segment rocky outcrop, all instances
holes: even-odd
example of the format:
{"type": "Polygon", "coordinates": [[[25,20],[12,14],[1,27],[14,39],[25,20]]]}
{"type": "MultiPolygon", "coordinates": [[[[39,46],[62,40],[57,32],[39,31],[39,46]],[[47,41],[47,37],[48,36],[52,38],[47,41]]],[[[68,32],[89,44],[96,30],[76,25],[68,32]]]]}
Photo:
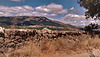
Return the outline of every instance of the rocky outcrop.
{"type": "Polygon", "coordinates": [[[17,49],[18,48],[23,47],[23,44],[24,46],[26,42],[32,40],[33,40],[33,38],[35,35],[35,31],[34,30],[32,31],[26,31],[28,32],[24,31],[5,31],[5,33],[0,33],[0,54],[2,54],[2,57],[4,53],[8,53],[17,49]]]}
{"type": "Polygon", "coordinates": [[[45,31],[41,30],[42,31],[38,30],[37,29],[37,34],[38,38],[42,39],[45,38],[52,39],[57,38],[61,38],[59,37],[65,38],[69,36],[79,36],[83,34],[88,34],[84,32],[79,32],[67,31],[52,31],[48,30],[50,31],[43,30],[45,31]]]}
{"type": "Polygon", "coordinates": [[[49,39],[53,39],[51,40],[56,39],[64,37],[63,38],[73,39],[74,41],[78,38],[72,37],[74,38],[68,36],[79,36],[83,34],[87,34],[84,32],[75,32],[61,31],[53,31],[46,29],[42,29],[44,30],[29,30],[25,31],[13,30],[6,30],[3,34],[1,31],[0,36],[0,54],[8,53],[17,49],[24,46],[26,44],[27,44],[28,41],[34,41],[32,42],[39,41],[45,38],[49,39]]]}

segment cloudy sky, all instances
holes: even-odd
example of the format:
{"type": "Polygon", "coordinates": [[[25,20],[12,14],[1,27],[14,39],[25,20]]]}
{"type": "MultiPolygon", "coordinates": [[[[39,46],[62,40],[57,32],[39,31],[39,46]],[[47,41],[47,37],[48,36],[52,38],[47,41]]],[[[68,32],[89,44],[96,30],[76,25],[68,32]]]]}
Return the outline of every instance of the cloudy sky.
{"type": "Polygon", "coordinates": [[[77,0],[0,0],[0,16],[44,16],[53,20],[57,20],[65,23],[71,24],[77,26],[81,26],[81,27],[86,25],[90,23],[99,23],[100,25],[100,21],[98,19],[97,21],[91,20],[86,20],[84,14],[84,13],[86,10],[84,8],[80,7],[78,3],[77,4],[77,0]]]}

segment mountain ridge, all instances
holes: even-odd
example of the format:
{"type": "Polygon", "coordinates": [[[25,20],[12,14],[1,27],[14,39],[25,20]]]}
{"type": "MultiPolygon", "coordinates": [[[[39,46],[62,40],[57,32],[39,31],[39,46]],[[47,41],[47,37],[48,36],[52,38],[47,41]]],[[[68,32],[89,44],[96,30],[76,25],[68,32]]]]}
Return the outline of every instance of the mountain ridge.
{"type": "Polygon", "coordinates": [[[53,20],[51,20],[45,17],[33,16],[13,16],[15,17],[11,16],[13,17],[0,17],[0,26],[9,26],[13,25],[18,26],[32,26],[39,25],[45,27],[56,27],[54,28],[59,27],[67,29],[72,29],[76,28],[76,27],[69,24],[65,24],[59,21],[53,20]]]}

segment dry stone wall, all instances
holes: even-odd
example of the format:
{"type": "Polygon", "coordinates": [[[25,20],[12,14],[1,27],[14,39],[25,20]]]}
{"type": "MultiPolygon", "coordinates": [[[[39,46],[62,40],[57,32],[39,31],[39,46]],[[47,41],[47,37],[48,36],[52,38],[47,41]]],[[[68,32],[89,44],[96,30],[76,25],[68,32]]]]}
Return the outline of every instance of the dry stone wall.
{"type": "MultiPolygon", "coordinates": [[[[11,30],[7,30],[3,33],[4,32],[0,32],[0,54],[2,54],[10,52],[16,50],[16,48],[24,47],[22,46],[24,45],[29,41],[33,41],[38,40],[39,41],[45,38],[49,39],[53,39],[62,38],[60,37],[68,38],[68,36],[79,36],[83,34],[88,34],[84,32],[75,32],[61,31],[51,31],[37,30],[24,31],[20,31],[16,30],[15,31],[11,30]]],[[[74,41],[76,39],[75,37],[74,41]]],[[[70,37],[69,39],[71,39],[70,37]]]]}

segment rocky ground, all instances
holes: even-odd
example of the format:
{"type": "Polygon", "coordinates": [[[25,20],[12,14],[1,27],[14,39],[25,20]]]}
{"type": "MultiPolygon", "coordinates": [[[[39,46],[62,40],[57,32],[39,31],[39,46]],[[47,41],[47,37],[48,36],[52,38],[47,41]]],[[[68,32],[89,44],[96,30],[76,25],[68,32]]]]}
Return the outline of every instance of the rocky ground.
{"type": "MultiPolygon", "coordinates": [[[[46,30],[37,30],[25,31],[7,30],[3,33],[1,31],[0,36],[0,57],[5,57],[6,56],[7,57],[7,53],[9,53],[16,50],[17,49],[19,49],[25,45],[27,45],[28,41],[38,42],[43,39],[45,38],[53,40],[56,39],[63,37],[61,38],[66,38],[66,37],[70,40],[77,41],[77,37],[81,35],[86,35],[88,34],[84,32],[80,32],[66,31],[53,31],[45,29],[46,30]]],[[[77,57],[81,57],[80,53],[79,55],[74,55],[74,57],[76,56],[77,57]]],[[[73,55],[69,56],[66,57],[73,57],[73,55]]],[[[83,57],[85,57],[89,56],[86,54],[87,55],[83,57]]],[[[97,55],[98,56],[100,56],[98,53],[97,55]]],[[[85,55],[84,53],[82,56],[85,55]]],[[[99,53],[100,51],[97,52],[99,53]]]]}

